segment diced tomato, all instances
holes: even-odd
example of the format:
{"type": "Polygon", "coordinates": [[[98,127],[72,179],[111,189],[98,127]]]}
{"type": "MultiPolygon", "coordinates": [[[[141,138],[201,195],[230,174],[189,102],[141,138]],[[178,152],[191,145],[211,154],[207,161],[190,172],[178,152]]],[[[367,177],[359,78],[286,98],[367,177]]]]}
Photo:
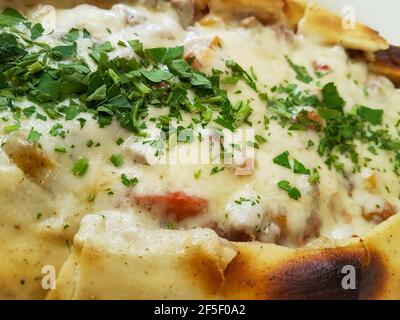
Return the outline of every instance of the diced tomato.
{"type": "Polygon", "coordinates": [[[317,111],[308,111],[307,114],[307,119],[313,122],[313,123],[310,124],[310,129],[315,131],[316,129],[316,124],[320,126],[324,125],[323,124],[323,122],[317,111]]]}
{"type": "Polygon", "coordinates": [[[319,129],[324,123],[317,111],[311,110],[309,111],[303,111],[298,114],[293,120],[294,123],[303,123],[304,125],[304,119],[308,120],[308,129],[315,131],[319,130],[319,129]]]}
{"type": "Polygon", "coordinates": [[[182,192],[177,192],[173,193],[169,193],[161,195],[134,196],[134,200],[136,204],[140,206],[162,215],[179,222],[180,221],[187,218],[196,216],[206,211],[208,207],[208,201],[199,197],[189,196],[182,192]]]}
{"type": "Polygon", "coordinates": [[[194,53],[189,53],[184,56],[184,59],[189,62],[191,62],[191,66],[196,70],[200,70],[202,68],[202,64],[200,62],[196,57],[194,53]]]}
{"type": "Polygon", "coordinates": [[[330,71],[331,69],[329,65],[325,64],[321,64],[315,61],[313,63],[313,67],[315,71],[330,71]]]}

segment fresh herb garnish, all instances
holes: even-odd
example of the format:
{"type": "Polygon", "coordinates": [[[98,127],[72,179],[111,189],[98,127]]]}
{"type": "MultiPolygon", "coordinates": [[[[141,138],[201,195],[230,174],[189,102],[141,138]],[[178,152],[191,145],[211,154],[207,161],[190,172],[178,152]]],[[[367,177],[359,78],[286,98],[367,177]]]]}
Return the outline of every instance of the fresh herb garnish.
{"type": "Polygon", "coordinates": [[[307,84],[311,82],[313,80],[311,76],[309,74],[306,68],[303,66],[298,65],[293,62],[288,56],[285,56],[286,59],[289,65],[296,74],[296,79],[307,84]]]}
{"type": "Polygon", "coordinates": [[[38,142],[41,136],[41,133],[37,131],[32,128],[28,136],[27,140],[32,143],[38,142]]]}
{"type": "Polygon", "coordinates": [[[291,169],[291,165],[289,161],[289,152],[287,151],[285,151],[274,158],[273,161],[276,164],[280,166],[287,167],[285,168],[291,169]]]}
{"type": "Polygon", "coordinates": [[[288,181],[284,180],[281,181],[276,185],[281,189],[287,192],[289,197],[295,200],[298,200],[300,197],[301,199],[301,194],[299,190],[295,187],[291,186],[291,185],[288,181]]]}
{"type": "Polygon", "coordinates": [[[127,174],[121,174],[121,181],[125,186],[129,187],[133,187],[137,185],[139,181],[138,180],[135,176],[134,178],[129,178],[125,175],[127,174]]]}
{"type": "Polygon", "coordinates": [[[76,161],[74,166],[72,170],[72,174],[76,176],[83,176],[86,172],[89,166],[89,162],[87,158],[83,157],[76,161]]]}
{"type": "Polygon", "coordinates": [[[56,146],[54,149],[55,152],[62,153],[66,153],[66,148],[62,146],[56,146]]]}
{"type": "Polygon", "coordinates": [[[310,174],[310,170],[305,167],[302,163],[295,159],[294,161],[293,168],[294,173],[298,174],[302,174],[306,175],[310,174]]]}
{"type": "Polygon", "coordinates": [[[119,167],[123,165],[123,158],[121,154],[113,154],[110,158],[110,160],[115,167],[119,167]]]}
{"type": "Polygon", "coordinates": [[[224,171],[225,167],[221,167],[215,166],[217,167],[213,167],[210,173],[210,175],[214,175],[223,171],[224,171]]]}

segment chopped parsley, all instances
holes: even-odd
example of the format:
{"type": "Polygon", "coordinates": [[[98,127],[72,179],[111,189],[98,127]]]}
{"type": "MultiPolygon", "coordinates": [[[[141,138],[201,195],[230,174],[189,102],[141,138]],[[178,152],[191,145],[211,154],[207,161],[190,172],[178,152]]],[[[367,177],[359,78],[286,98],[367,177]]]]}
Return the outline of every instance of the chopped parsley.
{"type": "Polygon", "coordinates": [[[95,193],[91,193],[88,198],[88,202],[92,203],[93,202],[95,201],[96,195],[95,193]]]}
{"type": "Polygon", "coordinates": [[[311,184],[318,184],[320,181],[320,177],[319,173],[316,168],[313,168],[308,179],[308,182],[311,184]]]}
{"type": "Polygon", "coordinates": [[[277,164],[277,165],[285,167],[289,169],[291,169],[292,168],[290,163],[289,160],[289,153],[290,152],[286,151],[277,156],[273,159],[273,163],[277,164]]]}
{"type": "Polygon", "coordinates": [[[16,131],[20,129],[20,124],[18,123],[10,125],[4,127],[3,129],[5,133],[10,133],[16,131]]]}
{"type": "MultiPolygon", "coordinates": [[[[325,158],[325,163],[329,168],[333,168],[345,174],[344,165],[340,158],[343,156],[350,159],[353,164],[353,171],[359,171],[362,165],[361,160],[356,150],[358,142],[369,144],[368,150],[373,154],[377,154],[377,148],[394,153],[394,172],[400,176],[400,139],[391,135],[387,127],[382,127],[384,110],[355,105],[352,112],[344,112],[345,102],[334,83],[330,82],[324,85],[321,91],[322,99],[306,90],[301,90],[297,85],[287,83],[271,89],[272,95],[261,93],[260,98],[266,101],[268,109],[274,114],[271,119],[276,120],[282,127],[286,127],[290,130],[302,130],[306,131],[312,128],[316,131],[319,137],[317,144],[317,151],[320,156],[325,158]],[[303,110],[304,107],[313,108],[324,123],[309,118],[307,111],[303,110]]],[[[275,159],[280,165],[289,166],[283,154],[281,158],[275,159]]],[[[313,146],[314,142],[308,142],[307,147],[313,146]]],[[[365,160],[363,165],[369,162],[365,160]]]]}
{"type": "Polygon", "coordinates": [[[211,176],[221,172],[224,171],[225,167],[221,167],[215,166],[217,167],[213,167],[210,173],[211,176]]]}
{"type": "Polygon", "coordinates": [[[129,187],[133,187],[137,185],[139,181],[138,180],[136,177],[132,178],[128,178],[126,174],[121,174],[121,181],[125,186],[129,187]]]}
{"type": "Polygon", "coordinates": [[[67,152],[65,147],[61,146],[56,146],[54,149],[55,152],[61,153],[65,153],[67,152]]]}
{"type": "Polygon", "coordinates": [[[256,139],[257,143],[262,144],[268,141],[267,140],[267,139],[262,136],[258,135],[255,135],[255,141],[256,139]]]}
{"type": "Polygon", "coordinates": [[[42,25],[40,23],[36,23],[31,29],[31,39],[34,40],[35,40],[40,37],[44,33],[44,29],[42,25]]]}
{"type": "Polygon", "coordinates": [[[301,199],[301,194],[299,190],[295,187],[291,186],[289,182],[285,180],[281,180],[283,181],[278,182],[277,186],[281,189],[287,192],[289,197],[295,200],[298,200],[300,197],[301,199]]]}
{"type": "Polygon", "coordinates": [[[382,122],[383,115],[384,111],[381,109],[373,109],[363,106],[359,106],[357,109],[357,114],[361,119],[366,121],[374,125],[380,125],[382,122]]]}
{"type": "Polygon", "coordinates": [[[202,170],[200,169],[196,171],[195,170],[194,177],[197,181],[198,180],[200,179],[202,172],[202,170]]]}
{"type": "MultiPolygon", "coordinates": [[[[81,112],[91,112],[101,128],[110,125],[113,119],[117,120],[122,127],[138,135],[142,135],[147,126],[145,119],[151,106],[169,110],[168,118],[180,121],[184,112],[193,114],[200,124],[205,124],[212,121],[233,131],[246,122],[252,111],[249,101],[241,101],[231,102],[226,91],[220,88],[223,76],[243,80],[256,91],[256,77],[253,71],[249,73],[233,61],[226,62],[231,74],[212,73],[208,75],[194,69],[189,62],[184,59],[184,48],[180,46],[169,48],[145,48],[138,39],[127,41],[137,56],[130,58],[119,57],[111,58],[107,55],[116,49],[111,42],[93,43],[90,57],[97,65],[96,69],[91,69],[88,62],[77,54],[77,42],[79,38],[90,38],[90,32],[73,28],[61,37],[62,43],[53,47],[49,45],[36,42],[31,40],[41,36],[44,31],[40,24],[33,25],[14,9],[6,9],[0,16],[0,25],[4,31],[0,35],[0,58],[2,62],[0,69],[1,89],[7,91],[12,100],[27,96],[33,103],[42,106],[47,115],[36,114],[44,121],[48,118],[55,119],[64,116],[65,120],[76,119],[81,112]],[[12,27],[21,23],[25,24],[31,33],[31,39],[26,38],[23,33],[12,27]]],[[[86,120],[78,117],[82,129],[86,120]]],[[[162,130],[169,134],[169,126],[163,126],[162,130]]],[[[27,117],[36,111],[26,110],[27,117]]]]}
{"type": "Polygon", "coordinates": [[[74,166],[72,170],[72,174],[75,176],[83,176],[86,172],[89,166],[89,162],[87,158],[83,157],[82,157],[76,161],[74,166]]]}
{"type": "Polygon", "coordinates": [[[296,79],[307,84],[311,82],[313,79],[309,74],[307,70],[304,66],[301,66],[296,64],[287,56],[285,56],[286,59],[289,65],[296,74],[296,79]]]}
{"type": "Polygon", "coordinates": [[[226,66],[230,68],[232,72],[232,76],[230,78],[233,83],[233,79],[237,79],[236,82],[240,79],[244,81],[250,88],[257,92],[257,86],[255,81],[257,80],[253,71],[252,75],[251,75],[247,72],[237,63],[231,60],[226,61],[226,66]]]}
{"type": "Polygon", "coordinates": [[[310,172],[310,170],[305,167],[302,163],[295,159],[294,160],[293,169],[294,173],[299,174],[308,175],[310,172]]]}
{"type": "Polygon", "coordinates": [[[32,128],[28,136],[27,140],[32,143],[38,142],[41,136],[41,133],[37,131],[32,128]]]}
{"type": "Polygon", "coordinates": [[[116,143],[118,146],[122,144],[124,141],[124,139],[120,138],[118,138],[116,142],[116,143]]]}
{"type": "Polygon", "coordinates": [[[322,102],[323,106],[324,106],[329,109],[340,111],[342,110],[345,104],[345,102],[339,94],[339,93],[334,83],[330,82],[325,85],[322,90],[323,99],[322,102]]]}
{"type": "Polygon", "coordinates": [[[124,159],[123,161],[123,156],[120,154],[113,154],[110,158],[110,160],[115,167],[119,167],[123,165],[124,159]]]}

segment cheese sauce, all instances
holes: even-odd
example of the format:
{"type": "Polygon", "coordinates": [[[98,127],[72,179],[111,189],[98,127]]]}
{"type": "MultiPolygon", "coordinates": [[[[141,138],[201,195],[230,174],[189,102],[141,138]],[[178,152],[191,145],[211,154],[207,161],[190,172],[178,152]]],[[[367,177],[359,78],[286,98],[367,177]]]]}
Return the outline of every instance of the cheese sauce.
{"type": "MultiPolygon", "coordinates": [[[[140,223],[157,228],[185,229],[199,227],[211,227],[224,237],[234,240],[258,240],[292,246],[303,246],[315,239],[343,239],[364,234],[380,221],[379,214],[385,210],[395,213],[399,207],[400,182],[393,170],[393,154],[379,149],[375,155],[368,151],[368,145],[358,144],[356,148],[361,158],[368,157],[368,165],[353,173],[351,160],[341,156],[346,174],[328,167],[317,151],[319,136],[315,130],[289,131],[273,119],[265,129],[264,116],[269,119],[273,116],[265,101],[242,80],[235,84],[223,84],[231,101],[249,101],[253,111],[248,120],[253,125],[243,124],[240,129],[251,129],[255,135],[265,138],[252,153],[250,161],[255,163],[245,174],[239,176],[235,170],[247,159],[236,159],[240,164],[160,163],[150,135],[158,130],[149,119],[168,112],[162,109],[149,110],[147,137],[136,137],[115,122],[101,129],[90,113],[81,113],[75,120],[49,119],[43,121],[34,115],[29,118],[21,116],[20,129],[10,133],[5,128],[16,122],[9,111],[3,111],[0,115],[0,141],[4,146],[0,151],[0,224],[30,229],[44,237],[50,236],[72,238],[77,231],[83,215],[111,210],[135,215],[140,223]],[[26,140],[32,128],[41,134],[39,154],[49,162],[45,176],[23,170],[15,158],[21,145],[29,153],[26,140]],[[201,207],[202,212],[185,219],[175,219],[155,213],[148,207],[171,206],[162,196],[183,194],[201,207]],[[289,150],[289,158],[298,160],[307,168],[318,168],[319,184],[309,183],[309,175],[295,174],[292,170],[274,163],[273,158],[289,150]],[[70,172],[80,157],[88,158],[89,166],[84,176],[75,176],[70,172]],[[288,192],[277,186],[282,180],[297,188],[301,195],[297,200],[288,196],[288,192]],[[114,154],[121,154],[124,160],[121,166],[115,167],[109,159],[114,154]],[[137,178],[138,182],[135,186],[127,186],[120,182],[123,174],[128,178],[137,178]],[[66,137],[50,135],[50,131],[57,124],[61,125],[66,137]],[[56,152],[57,147],[65,148],[65,153],[56,152]],[[81,128],[83,119],[87,121],[81,128]]],[[[225,22],[215,17],[209,17],[185,29],[179,22],[180,18],[176,12],[167,6],[156,8],[118,4],[106,10],[89,5],[80,5],[70,9],[61,9],[48,5],[25,7],[18,2],[6,1],[7,5],[17,8],[31,20],[42,24],[46,32],[37,40],[58,46],[61,42],[60,38],[72,28],[87,29],[91,35],[90,39],[78,39],[78,54],[84,57],[93,69],[97,65],[87,56],[93,43],[111,42],[116,49],[108,54],[112,57],[135,57],[132,48],[119,46],[117,42],[135,39],[142,41],[145,48],[184,45],[186,55],[194,57],[198,68],[209,75],[214,70],[227,71],[227,60],[235,61],[245,70],[254,70],[259,91],[267,91],[286,82],[320,96],[323,84],[334,82],[345,103],[344,111],[351,112],[354,105],[361,105],[384,110],[383,120],[393,136],[397,136],[398,106],[400,102],[400,93],[387,79],[369,74],[364,63],[350,60],[342,47],[322,45],[310,38],[293,34],[278,27],[255,26],[244,28],[236,23],[225,22]],[[298,81],[285,56],[297,64],[306,67],[315,80],[307,84],[298,81]],[[312,72],[315,65],[329,66],[329,72],[319,80],[312,72]]],[[[171,143],[168,153],[180,155],[192,155],[194,142],[185,144],[171,143]]],[[[212,140],[213,134],[205,133],[206,129],[196,124],[194,131],[212,140]]],[[[191,121],[191,114],[184,114],[181,125],[187,126],[191,121]]],[[[18,105],[25,108],[33,104],[27,101],[19,101],[18,105]]],[[[210,124],[208,128],[217,128],[218,124],[210,124]]]]}

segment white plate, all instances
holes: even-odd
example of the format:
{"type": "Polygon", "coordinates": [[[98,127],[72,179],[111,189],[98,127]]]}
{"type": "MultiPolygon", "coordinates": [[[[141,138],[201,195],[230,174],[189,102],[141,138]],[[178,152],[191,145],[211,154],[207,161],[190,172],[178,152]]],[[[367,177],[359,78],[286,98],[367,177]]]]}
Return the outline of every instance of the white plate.
{"type": "Polygon", "coordinates": [[[342,13],[345,6],[354,6],[356,18],[358,22],[361,22],[374,29],[380,32],[382,36],[386,38],[391,44],[400,45],[400,21],[399,17],[400,11],[400,0],[314,0],[315,2],[340,14],[342,13]]]}

